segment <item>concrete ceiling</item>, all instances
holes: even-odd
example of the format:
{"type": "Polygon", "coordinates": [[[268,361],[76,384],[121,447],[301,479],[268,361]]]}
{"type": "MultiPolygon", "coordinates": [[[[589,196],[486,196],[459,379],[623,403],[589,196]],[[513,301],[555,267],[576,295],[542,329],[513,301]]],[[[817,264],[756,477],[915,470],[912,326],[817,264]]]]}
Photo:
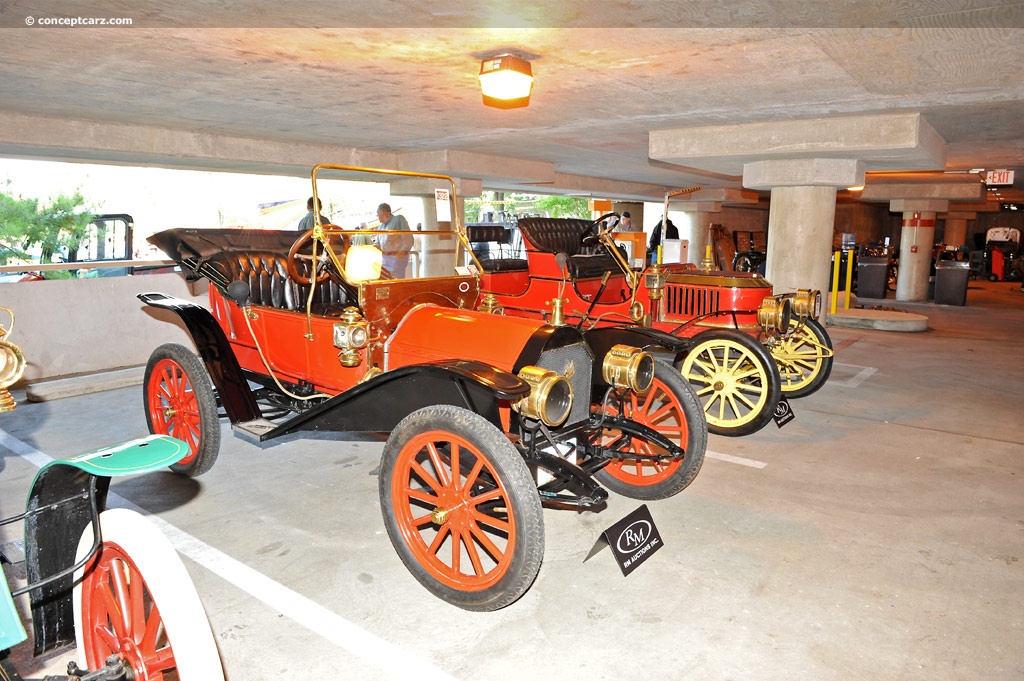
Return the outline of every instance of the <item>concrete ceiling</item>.
{"type": "Polygon", "coordinates": [[[70,16],[66,1],[17,0],[0,4],[0,155],[59,158],[300,174],[317,161],[390,163],[484,180],[484,187],[524,187],[626,198],[657,196],[668,186],[741,187],[740,177],[650,160],[649,135],[651,131],[894,113],[919,113],[946,143],[946,171],[1015,168],[1016,187],[1003,193],[1006,200],[1024,201],[1024,3],[1011,0],[936,0],[902,3],[874,0],[696,2],[567,0],[559,3],[467,3],[444,0],[315,1],[303,3],[299,17],[293,5],[267,0],[184,0],[147,7],[132,1],[75,2],[76,17],[129,17],[131,28],[45,28],[46,18],[70,16]],[[536,82],[529,108],[503,111],[482,106],[477,81],[480,59],[509,51],[531,60],[536,82]]]}

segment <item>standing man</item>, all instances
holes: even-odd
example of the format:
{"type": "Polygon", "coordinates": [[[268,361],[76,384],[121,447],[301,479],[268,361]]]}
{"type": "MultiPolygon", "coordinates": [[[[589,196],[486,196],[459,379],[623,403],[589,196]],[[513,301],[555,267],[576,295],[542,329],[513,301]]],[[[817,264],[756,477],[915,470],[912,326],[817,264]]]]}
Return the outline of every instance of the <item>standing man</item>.
{"type": "Polygon", "coordinates": [[[409,225],[404,216],[393,214],[390,205],[382,202],[378,207],[377,214],[380,225],[377,229],[383,232],[390,231],[406,233],[386,233],[374,236],[374,243],[383,253],[383,266],[390,274],[391,278],[404,278],[408,267],[409,255],[414,242],[409,225]]]}
{"type": "MultiPolygon", "coordinates": [[[[297,226],[297,231],[304,232],[313,229],[315,222],[313,207],[314,200],[312,196],[307,201],[307,208],[308,212],[299,222],[297,226]]],[[[321,212],[320,217],[321,225],[330,224],[330,220],[324,217],[321,212]]],[[[322,211],[322,201],[317,198],[318,207],[318,211],[322,211]]]]}

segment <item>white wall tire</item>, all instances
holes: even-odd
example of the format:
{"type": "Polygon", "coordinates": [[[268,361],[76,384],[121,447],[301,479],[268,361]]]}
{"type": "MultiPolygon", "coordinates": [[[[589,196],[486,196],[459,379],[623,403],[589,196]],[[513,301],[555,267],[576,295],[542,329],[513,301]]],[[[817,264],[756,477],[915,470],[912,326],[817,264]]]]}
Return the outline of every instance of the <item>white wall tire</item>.
{"type": "MultiPolygon", "coordinates": [[[[155,526],[139,514],[125,509],[111,509],[101,513],[102,544],[99,552],[86,566],[76,572],[73,598],[76,638],[79,654],[79,664],[93,670],[102,667],[107,654],[118,653],[131,664],[136,681],[176,678],[182,681],[220,681],[225,677],[216,644],[204,610],[193,583],[173,546],[155,526]],[[165,678],[164,671],[176,670],[165,678]]],[[[76,559],[80,560],[91,548],[93,534],[91,523],[86,529],[79,543],[76,559]]]]}

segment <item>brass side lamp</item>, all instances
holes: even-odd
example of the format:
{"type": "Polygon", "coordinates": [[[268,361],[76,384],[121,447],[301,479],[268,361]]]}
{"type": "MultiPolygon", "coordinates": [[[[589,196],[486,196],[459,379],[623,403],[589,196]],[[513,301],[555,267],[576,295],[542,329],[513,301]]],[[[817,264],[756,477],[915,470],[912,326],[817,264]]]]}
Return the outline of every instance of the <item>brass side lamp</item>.
{"type": "Polygon", "coordinates": [[[25,370],[27,363],[22,350],[15,344],[6,339],[13,330],[14,322],[14,312],[8,308],[0,306],[0,310],[6,311],[10,317],[9,329],[0,324],[0,413],[11,411],[16,407],[16,403],[12,397],[8,389],[20,380],[25,370]]]}

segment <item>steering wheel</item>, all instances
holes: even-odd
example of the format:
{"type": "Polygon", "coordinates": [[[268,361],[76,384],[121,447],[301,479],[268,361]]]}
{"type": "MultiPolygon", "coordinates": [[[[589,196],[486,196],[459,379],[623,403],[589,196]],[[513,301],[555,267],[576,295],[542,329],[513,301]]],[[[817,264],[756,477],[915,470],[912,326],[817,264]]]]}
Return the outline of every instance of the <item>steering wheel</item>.
{"type": "Polygon", "coordinates": [[[614,217],[615,221],[608,226],[608,232],[618,223],[619,213],[611,212],[600,217],[588,224],[581,235],[581,243],[585,246],[594,246],[600,244],[601,229],[600,224],[614,217]]]}
{"type": "MultiPolygon", "coordinates": [[[[313,277],[306,275],[300,271],[299,262],[308,262],[306,272],[315,272],[315,279],[318,284],[327,280],[330,276],[328,260],[321,260],[318,255],[317,263],[313,261],[312,249],[310,246],[312,241],[313,229],[306,231],[295,240],[290,249],[286,261],[286,269],[290,278],[302,285],[309,285],[313,277]]],[[[326,251],[320,250],[320,256],[324,255],[326,251]]]]}

